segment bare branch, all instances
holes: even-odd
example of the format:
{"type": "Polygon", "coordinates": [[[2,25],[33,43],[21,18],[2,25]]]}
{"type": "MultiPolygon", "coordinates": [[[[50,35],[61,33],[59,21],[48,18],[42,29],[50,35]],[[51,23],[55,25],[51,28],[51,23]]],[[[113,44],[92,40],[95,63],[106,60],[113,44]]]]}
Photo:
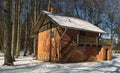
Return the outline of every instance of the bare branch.
{"type": "Polygon", "coordinates": [[[0,4],[0,8],[5,12],[7,12],[7,10],[5,10],[0,4]]]}

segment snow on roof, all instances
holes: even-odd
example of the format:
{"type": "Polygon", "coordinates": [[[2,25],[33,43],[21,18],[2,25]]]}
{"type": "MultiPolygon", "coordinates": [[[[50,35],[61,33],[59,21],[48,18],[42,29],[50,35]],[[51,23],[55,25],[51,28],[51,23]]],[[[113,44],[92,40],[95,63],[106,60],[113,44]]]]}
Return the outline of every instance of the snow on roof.
{"type": "Polygon", "coordinates": [[[53,20],[59,25],[65,27],[74,28],[79,30],[83,30],[95,32],[102,33],[107,33],[98,27],[86,21],[76,18],[69,17],[63,16],[55,15],[49,12],[45,11],[42,12],[44,13],[53,20]]]}

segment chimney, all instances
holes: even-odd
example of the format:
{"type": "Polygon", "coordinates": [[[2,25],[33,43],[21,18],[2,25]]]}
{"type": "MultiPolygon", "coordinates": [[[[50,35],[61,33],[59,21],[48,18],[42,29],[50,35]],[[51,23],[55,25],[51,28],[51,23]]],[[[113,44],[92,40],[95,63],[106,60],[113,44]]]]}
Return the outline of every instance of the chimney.
{"type": "Polygon", "coordinates": [[[54,13],[54,8],[52,6],[50,9],[51,14],[52,13],[54,13]]]}

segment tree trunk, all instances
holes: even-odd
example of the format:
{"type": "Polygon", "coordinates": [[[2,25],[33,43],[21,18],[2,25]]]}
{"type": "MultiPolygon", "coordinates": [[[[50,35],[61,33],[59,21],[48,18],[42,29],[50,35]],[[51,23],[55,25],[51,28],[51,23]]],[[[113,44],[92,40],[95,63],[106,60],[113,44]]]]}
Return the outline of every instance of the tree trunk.
{"type": "Polygon", "coordinates": [[[37,20],[38,18],[38,17],[40,13],[41,4],[41,0],[37,0],[37,20]]]}
{"type": "Polygon", "coordinates": [[[12,33],[11,46],[11,54],[14,61],[15,61],[15,58],[14,58],[16,51],[16,7],[17,9],[16,4],[17,6],[16,1],[14,1],[13,12],[13,17],[12,21],[13,19],[12,26],[12,33]]]}
{"type": "Polygon", "coordinates": [[[25,24],[25,36],[24,49],[24,55],[25,57],[28,51],[28,45],[29,47],[28,42],[28,21],[29,9],[29,0],[26,0],[26,9],[27,11],[25,24]]]}
{"type": "MultiPolygon", "coordinates": [[[[35,4],[37,4],[36,1],[37,0],[34,0],[34,21],[33,26],[36,25],[37,15],[37,5],[35,4]]],[[[38,39],[34,39],[33,42],[33,47],[34,53],[33,51],[33,56],[36,57],[37,51],[37,46],[36,48],[37,40],[38,39]]]]}
{"type": "MultiPolygon", "coordinates": [[[[2,21],[2,9],[0,7],[0,30],[1,32],[2,30],[2,25],[1,27],[2,21]]],[[[1,51],[2,47],[2,39],[1,38],[2,38],[1,34],[2,35],[0,31],[0,49],[1,51]]],[[[1,0],[0,1],[0,6],[1,4],[1,0]]]]}
{"type": "MultiPolygon", "coordinates": [[[[27,30],[29,28],[27,27],[27,23],[25,24],[25,42],[24,42],[24,56],[26,56],[28,50],[28,47],[27,47],[27,33],[28,33],[27,30]]],[[[27,22],[27,21],[26,21],[27,22]]]]}
{"type": "Polygon", "coordinates": [[[51,0],[48,0],[48,11],[50,11],[51,4],[51,0]]]}
{"type": "Polygon", "coordinates": [[[76,0],[73,0],[75,9],[76,11],[77,17],[80,18],[78,8],[77,10],[77,5],[76,0]]]}
{"type": "Polygon", "coordinates": [[[18,19],[18,25],[17,30],[18,28],[17,33],[17,39],[16,52],[16,59],[20,54],[20,38],[21,34],[20,36],[21,29],[20,31],[21,24],[19,23],[21,23],[20,19],[21,11],[21,0],[18,0],[18,16],[17,21],[18,19]]]}
{"type": "Polygon", "coordinates": [[[10,25],[11,21],[10,18],[11,20],[11,13],[10,9],[11,11],[11,6],[12,0],[4,0],[4,7],[7,12],[5,12],[4,17],[4,22],[5,20],[4,24],[5,22],[4,27],[4,65],[13,65],[13,62],[11,54],[11,23],[10,25]]]}

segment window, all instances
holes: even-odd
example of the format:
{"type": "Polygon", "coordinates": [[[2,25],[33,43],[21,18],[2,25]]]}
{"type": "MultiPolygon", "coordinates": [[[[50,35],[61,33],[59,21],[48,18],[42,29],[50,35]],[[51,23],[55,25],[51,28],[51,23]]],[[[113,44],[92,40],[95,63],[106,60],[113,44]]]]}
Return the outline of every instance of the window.
{"type": "Polygon", "coordinates": [[[86,40],[85,35],[85,31],[80,31],[80,37],[79,35],[80,38],[79,39],[80,43],[85,43],[86,40]]]}
{"type": "Polygon", "coordinates": [[[80,31],[80,36],[85,36],[85,31],[80,31]]]}
{"type": "Polygon", "coordinates": [[[97,44],[98,42],[98,37],[96,33],[84,31],[80,31],[79,42],[79,43],[84,44],[97,44]]]}

